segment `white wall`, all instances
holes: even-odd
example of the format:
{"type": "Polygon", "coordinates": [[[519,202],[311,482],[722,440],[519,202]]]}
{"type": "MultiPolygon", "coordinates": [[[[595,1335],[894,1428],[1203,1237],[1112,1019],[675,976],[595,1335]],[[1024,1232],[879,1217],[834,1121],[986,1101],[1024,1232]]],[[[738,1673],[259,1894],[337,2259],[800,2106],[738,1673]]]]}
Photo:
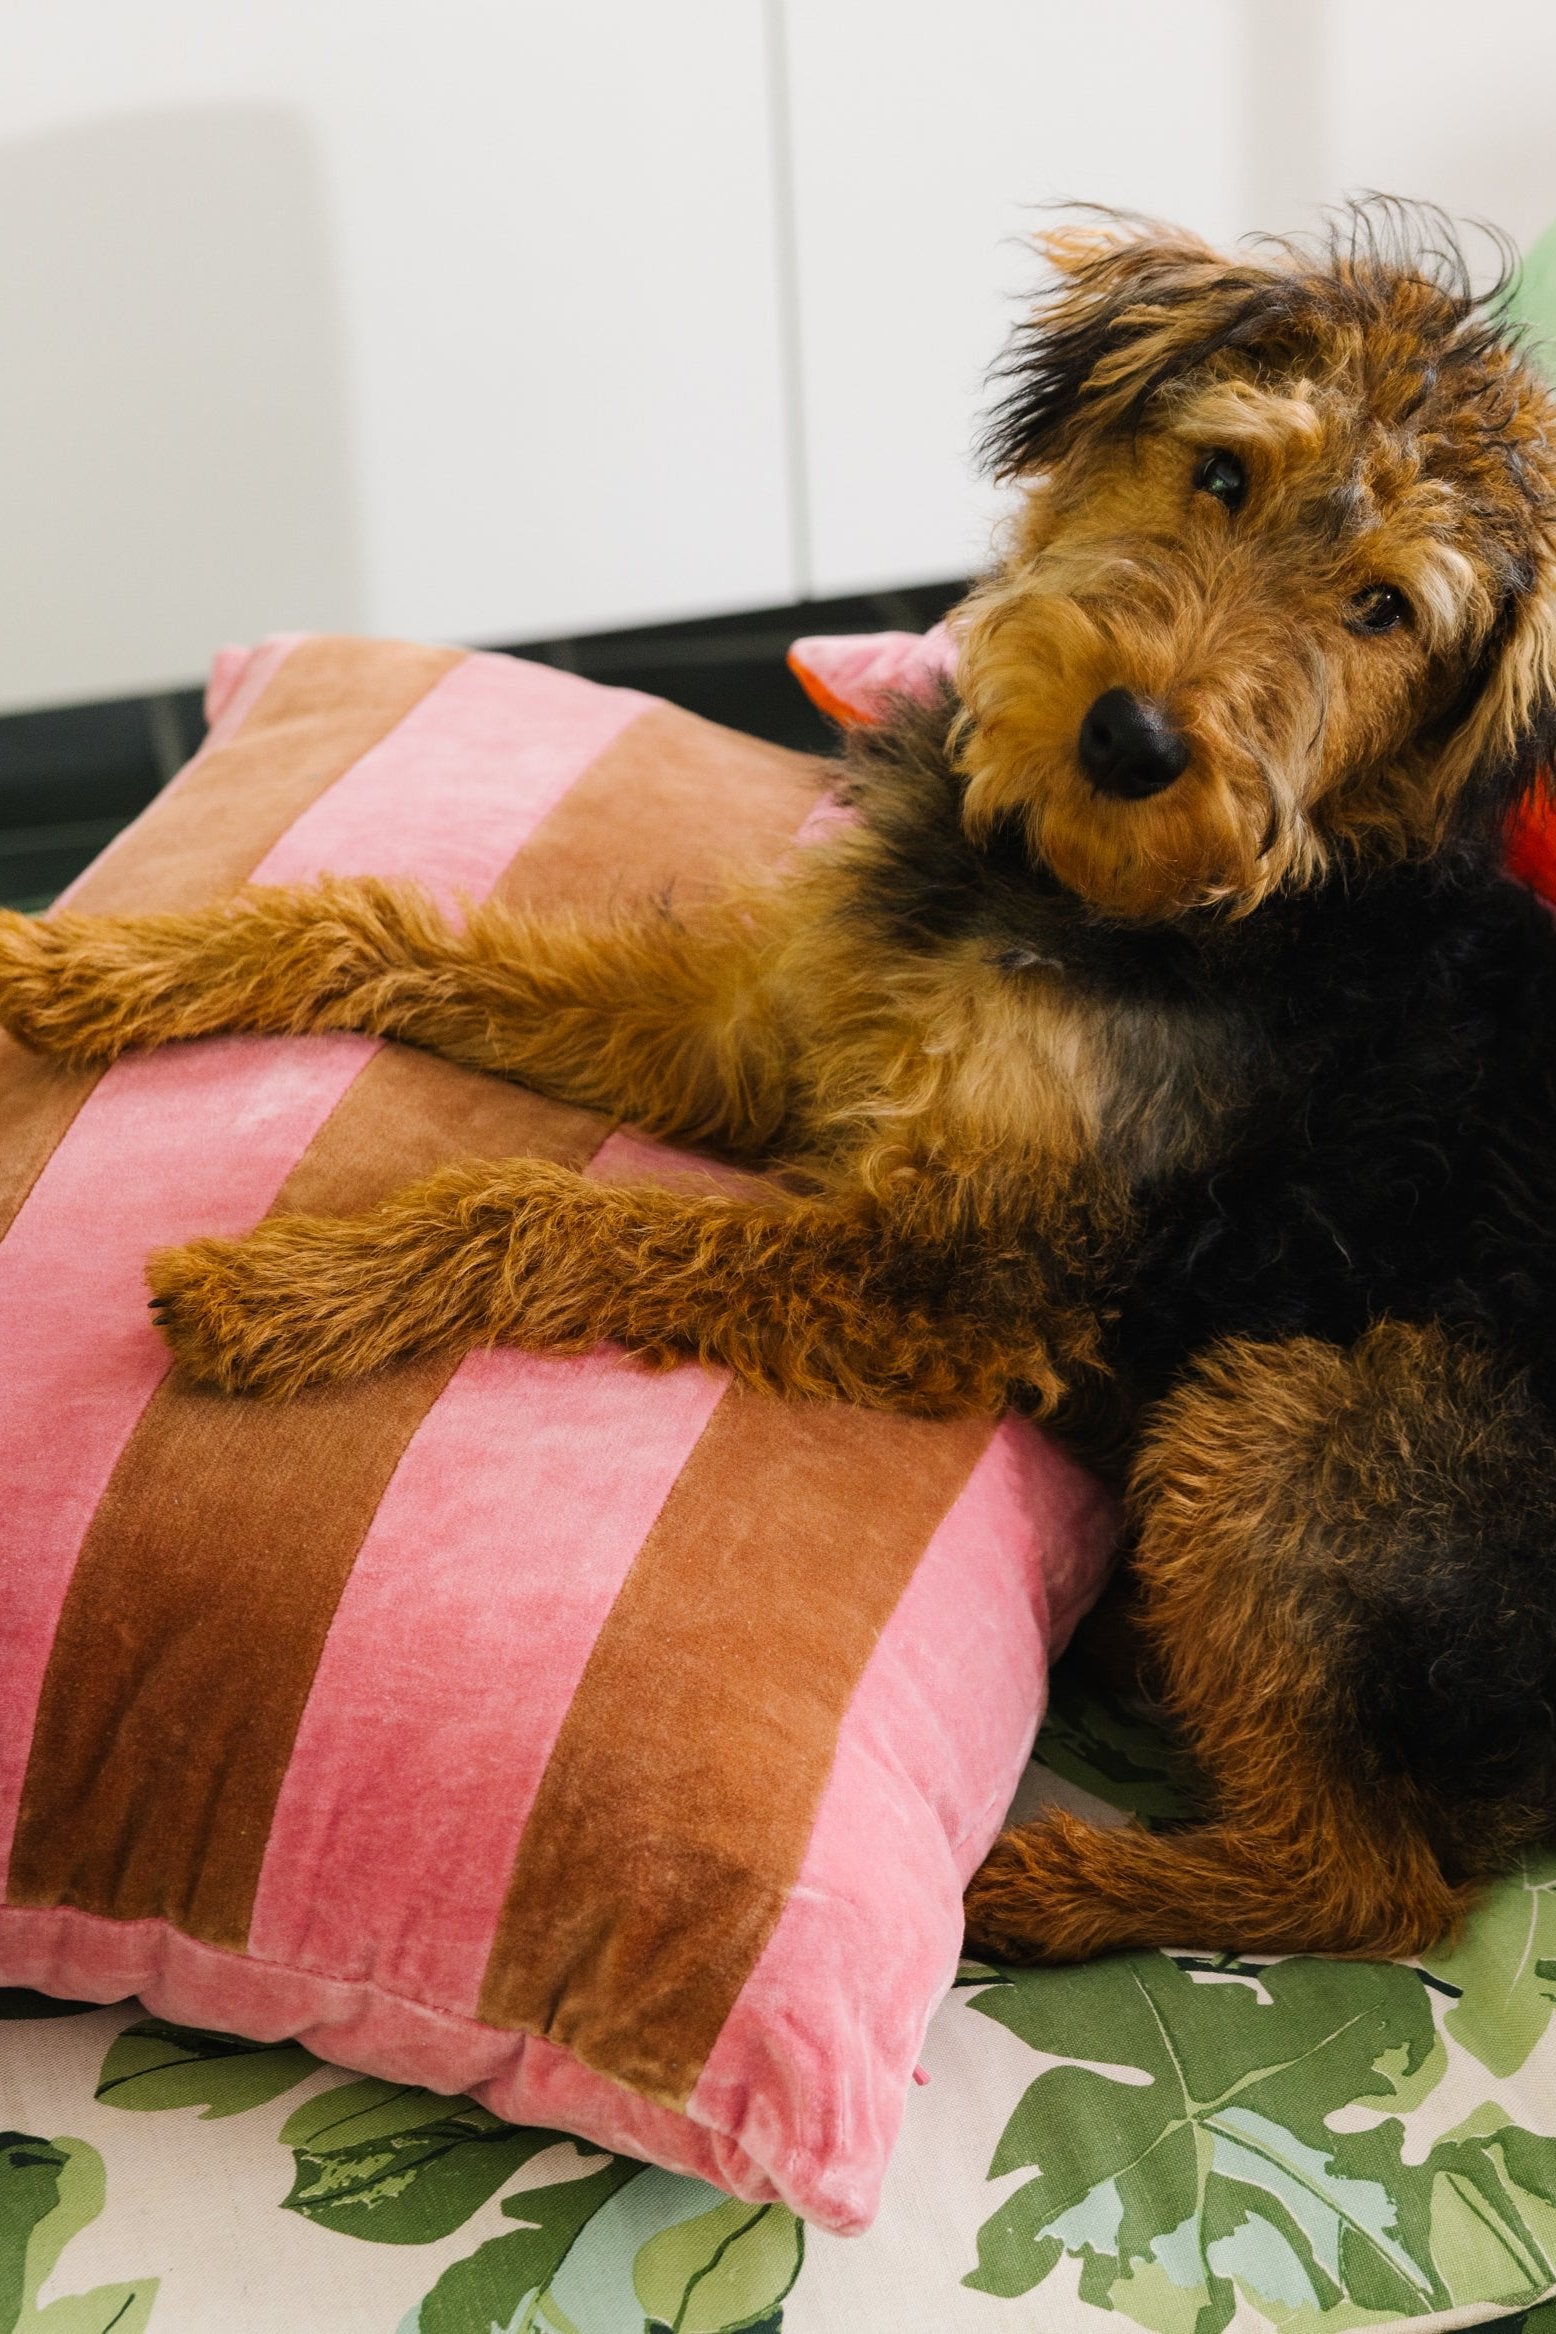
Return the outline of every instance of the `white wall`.
{"type": "Polygon", "coordinates": [[[265,7],[173,0],[6,0],[0,52],[0,705],[94,696],[188,680],[219,640],[295,623],[494,639],[790,598],[793,588],[791,485],[786,471],[764,20],[760,0],[438,0],[266,0],[265,7]]]}
{"type": "Polygon", "coordinates": [[[1078,7],[1019,0],[787,0],[800,287],[800,330],[810,518],[809,588],[822,594],[965,571],[984,558],[994,499],[973,484],[969,453],[985,373],[1036,270],[1027,237],[1043,206],[1062,199],[1102,201],[1192,221],[1215,236],[1240,225],[1235,124],[1238,99],[1235,0],[1090,0],[1078,7]]]}
{"type": "Polygon", "coordinates": [[[979,559],[993,508],[968,459],[983,378],[1031,269],[1022,241],[1034,204],[1068,194],[1174,214],[1214,234],[1299,225],[1350,186],[1382,185],[1499,218],[1526,239],[1556,213],[1556,4],[1543,0],[1069,0],[377,0],[5,0],[0,47],[0,708],[150,688],[193,678],[221,638],[301,623],[498,641],[952,574],[979,559]]]}
{"type": "Polygon", "coordinates": [[[1322,198],[1346,188],[1377,188],[1430,197],[1456,214],[1493,220],[1526,247],[1556,218],[1556,6],[1549,0],[1397,0],[1334,0],[1311,11],[1323,61],[1321,100],[1311,163],[1314,190],[1322,198]]]}

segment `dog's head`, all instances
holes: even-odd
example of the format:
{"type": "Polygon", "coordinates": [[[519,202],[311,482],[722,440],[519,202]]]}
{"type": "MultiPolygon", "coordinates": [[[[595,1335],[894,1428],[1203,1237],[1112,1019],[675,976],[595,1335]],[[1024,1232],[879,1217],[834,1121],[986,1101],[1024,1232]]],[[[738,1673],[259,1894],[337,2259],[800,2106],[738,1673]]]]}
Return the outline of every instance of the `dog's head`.
{"type": "Polygon", "coordinates": [[[1349,858],[1373,862],[1432,854],[1457,834],[1491,833],[1556,736],[1556,403],[1520,357],[1494,293],[1476,297],[1457,249],[1437,218],[1377,205],[1350,213],[1321,256],[1290,245],[1229,259],[1181,232],[1111,220],[1098,232],[1047,237],[1053,292],[1013,345],[987,444],[996,472],[1024,488],[1003,564],[962,610],[960,757],[971,833],[1014,819],[1061,881],[1107,914],[1153,920],[1214,903],[1236,914],[1349,858]]]}

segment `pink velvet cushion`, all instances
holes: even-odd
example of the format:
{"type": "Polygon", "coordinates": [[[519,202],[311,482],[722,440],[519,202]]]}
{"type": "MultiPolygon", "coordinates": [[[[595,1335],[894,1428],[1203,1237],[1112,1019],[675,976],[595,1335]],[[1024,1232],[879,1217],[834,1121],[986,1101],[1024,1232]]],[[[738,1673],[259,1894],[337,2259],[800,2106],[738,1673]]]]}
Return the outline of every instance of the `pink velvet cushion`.
{"type": "MultiPolygon", "coordinates": [[[[477,2096],[505,2118],[566,2128],[851,2231],[869,2221],[925,2024],[956,1962],[960,1889],[992,1838],[1034,1734],[1048,1661],[1101,1581],[1112,1518],[1091,1483],[1027,1426],[939,1425],[759,1399],[694,1366],[653,1377],[609,1351],[563,1360],[505,1350],[418,1364],[282,1406],[220,1399],[178,1382],[144,1309],[146,1251],[200,1232],[236,1233],[278,1206],[347,1211],[454,1156],[531,1151],[597,1176],[708,1172],[582,1112],[371,1039],[346,1037],[186,1044],[82,1076],[0,1046],[0,1503],[9,1536],[0,1629],[0,1983],[107,2001],[137,1992],[162,2017],[268,2040],[289,2036],[366,2073],[477,2096]]],[[[817,767],[638,696],[503,658],[382,643],[301,639],[222,659],[204,752],[76,887],[83,909],[193,905],[238,885],[363,871],[416,875],[445,894],[594,903],[675,880],[691,893],[728,852],[780,857],[818,798],[817,767]]]]}

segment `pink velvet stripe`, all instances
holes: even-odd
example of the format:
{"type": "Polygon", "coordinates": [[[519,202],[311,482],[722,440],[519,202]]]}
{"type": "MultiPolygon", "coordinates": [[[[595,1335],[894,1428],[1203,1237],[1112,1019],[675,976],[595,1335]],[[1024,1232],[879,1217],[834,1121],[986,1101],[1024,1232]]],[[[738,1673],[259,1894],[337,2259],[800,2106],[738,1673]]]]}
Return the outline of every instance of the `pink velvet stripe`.
{"type": "Polygon", "coordinates": [[[448,672],[384,740],[308,807],[255,872],[256,882],[279,884],[310,880],[322,873],[370,872],[386,878],[416,878],[451,907],[460,895],[480,897],[580,774],[632,721],[659,701],[631,690],[602,689],[546,666],[491,654],[470,654],[448,672]],[[413,771],[415,784],[401,788],[400,771],[413,771]]]}
{"type": "Polygon", "coordinates": [[[635,1556],[723,1392],[723,1376],[691,1367],[653,1377],[609,1351],[569,1359],[503,1351],[467,1357],[413,1438],[382,1500],[335,1615],[276,1809],[250,1930],[251,1951],[336,1976],[365,1979],[456,2012],[473,2013],[520,1838],[580,1675],[635,1556]],[[490,1560],[494,1543],[508,1545],[500,1568],[490,1560]]]}
{"type": "Polygon", "coordinates": [[[1029,1425],[1006,1421],[931,1541],[875,1650],[850,1707],[802,1870],[771,1940],[728,2017],[688,2104],[690,2118],[731,2135],[772,2169],[783,2193],[827,2193],[829,2225],[863,2227],[871,2217],[929,2014],[952,1979],[960,1946],[960,1895],[1007,1809],[1046,1702],[1046,1667],[1101,1584],[1113,1547],[1117,1518],[1107,1495],[1029,1425]],[[810,2007],[803,2027],[790,2013],[798,2000],[810,2007]]]}
{"type": "Polygon", "coordinates": [[[611,1183],[646,1182],[660,1185],[704,1187],[731,1193],[768,1188],[755,1173],[704,1153],[675,1149],[629,1127],[618,1127],[604,1140],[587,1169],[590,1178],[611,1183]]]}
{"type": "Polygon", "coordinates": [[[369,1039],[213,1040],[122,1061],[98,1084],[41,1174],[0,1249],[0,1510],[11,1545],[28,1553],[10,1566],[0,1609],[0,1665],[8,1686],[0,1708],[0,1860],[7,1865],[44,1669],[80,1544],[127,1439],[167,1369],[169,1356],[147,1316],[143,1271],[148,1250],[203,1233],[239,1234],[265,1212],[292,1165],[356,1076],[373,1045],[369,1039]]]}

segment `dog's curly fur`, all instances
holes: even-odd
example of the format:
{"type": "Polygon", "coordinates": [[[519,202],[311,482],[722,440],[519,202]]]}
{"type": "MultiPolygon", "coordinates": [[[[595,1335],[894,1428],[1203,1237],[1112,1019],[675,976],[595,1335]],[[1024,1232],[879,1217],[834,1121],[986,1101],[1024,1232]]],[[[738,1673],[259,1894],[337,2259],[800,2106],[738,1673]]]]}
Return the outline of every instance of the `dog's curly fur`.
{"type": "Polygon", "coordinates": [[[846,778],[859,823],[688,921],[657,906],[595,926],[480,909],[456,932],[414,893],[368,882],[244,895],[203,915],[3,922],[0,1018],[31,1044],[75,1062],[219,1029],[377,1031],[789,1172],[786,1186],[733,1197],[596,1185],[533,1161],[453,1169],[350,1222],[287,1217],[153,1261],[156,1309],[182,1362],[217,1387],[281,1395],[420,1351],[501,1340],[568,1348],[613,1336],[654,1362],[694,1352],[778,1391],[951,1413],[1018,1404],[1080,1438],[1128,1481],[1134,1598],[1164,1694],[1216,1793],[1212,1818],[1178,1832],[1097,1831],[1061,1815],[1005,1837],[969,1893],[972,1936],[1015,1959],[1195,1940],[1248,1949],[1404,1953],[1449,1929],[1477,1879],[1556,1823],[1556,950],[1548,913],[1502,874],[1503,827],[1556,742],[1556,414],[1494,303],[1476,298],[1442,223],[1387,208],[1353,214],[1322,253],[1280,246],[1230,260],[1182,233],[1123,221],[1051,239],[1055,287],[1013,348],[990,453],[1021,494],[1002,559],[961,610],[958,690],[856,742],[846,778]],[[1090,709],[1126,689],[1187,756],[1149,789],[1104,783],[1077,746],[1090,709]]]}

